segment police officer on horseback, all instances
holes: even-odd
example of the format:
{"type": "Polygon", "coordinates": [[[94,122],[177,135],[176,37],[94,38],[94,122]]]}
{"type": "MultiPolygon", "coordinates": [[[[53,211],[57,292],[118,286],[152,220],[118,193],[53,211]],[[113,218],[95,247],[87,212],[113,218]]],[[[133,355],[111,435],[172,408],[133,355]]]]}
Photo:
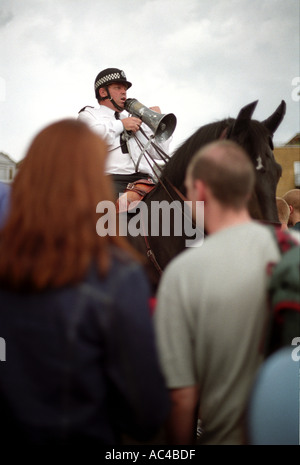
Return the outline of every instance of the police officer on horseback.
{"type": "MultiPolygon", "coordinates": [[[[127,100],[127,91],[133,84],[127,80],[124,71],[117,68],[108,68],[101,71],[96,77],[94,85],[95,95],[99,105],[96,107],[87,106],[80,110],[78,118],[85,122],[103,138],[108,145],[109,152],[106,167],[106,174],[112,176],[116,191],[117,196],[125,191],[127,184],[142,179],[153,178],[153,159],[161,159],[161,152],[155,149],[155,144],[149,144],[149,139],[152,135],[151,131],[147,125],[143,123],[141,119],[137,117],[123,114],[126,98],[127,100]],[[146,144],[149,157],[142,156],[146,144]]],[[[168,153],[170,140],[158,143],[159,147],[163,153],[168,153]]],[[[150,107],[154,112],[161,113],[160,107],[150,107]]]]}

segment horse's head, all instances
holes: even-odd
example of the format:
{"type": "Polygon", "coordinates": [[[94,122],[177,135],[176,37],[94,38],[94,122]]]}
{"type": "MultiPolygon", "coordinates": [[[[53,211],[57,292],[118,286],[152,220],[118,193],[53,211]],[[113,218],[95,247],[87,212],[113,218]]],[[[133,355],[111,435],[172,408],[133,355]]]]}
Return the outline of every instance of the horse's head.
{"type": "Polygon", "coordinates": [[[286,103],[283,101],[269,118],[261,122],[251,119],[258,101],[256,101],[242,108],[232,126],[228,131],[226,137],[239,143],[248,153],[252,161],[256,171],[256,183],[255,190],[249,204],[249,210],[253,218],[260,219],[271,222],[278,222],[276,202],[276,188],[282,172],[281,167],[275,160],[273,152],[273,136],[283,119],[286,111],[286,103]]]}
{"type": "Polygon", "coordinates": [[[273,136],[283,119],[286,108],[286,104],[283,100],[271,116],[262,122],[252,120],[252,116],[258,102],[256,101],[247,105],[241,109],[236,119],[230,118],[207,124],[201,127],[178,147],[164,169],[161,177],[163,181],[168,180],[185,195],[184,179],[187,167],[193,155],[206,144],[224,138],[234,140],[246,150],[252,161],[256,171],[256,183],[255,190],[249,204],[249,210],[252,217],[270,222],[278,223],[278,217],[276,203],[276,190],[279,179],[281,175],[281,167],[275,160],[273,153],[273,136]]]}
{"type": "MultiPolygon", "coordinates": [[[[273,147],[273,135],[283,119],[285,112],[286,103],[282,101],[278,108],[269,118],[262,122],[251,119],[258,102],[254,102],[242,108],[236,119],[230,118],[208,124],[201,127],[184,141],[175,151],[170,159],[166,164],[156,186],[144,199],[146,204],[150,205],[152,201],[161,201],[166,200],[171,202],[179,192],[185,195],[184,181],[188,164],[197,151],[210,142],[226,138],[234,140],[244,148],[250,156],[256,171],[256,181],[255,192],[249,206],[250,215],[254,218],[272,222],[278,222],[276,202],[276,188],[281,172],[281,167],[276,162],[272,151],[273,147]]],[[[172,233],[168,236],[154,234],[147,237],[147,243],[143,237],[129,237],[136,248],[144,253],[146,249],[147,256],[157,262],[162,270],[172,258],[184,249],[186,236],[172,233]]],[[[155,290],[160,278],[157,273],[156,267],[149,261],[149,276],[155,290]]],[[[182,199],[182,194],[177,199],[182,199]]]]}

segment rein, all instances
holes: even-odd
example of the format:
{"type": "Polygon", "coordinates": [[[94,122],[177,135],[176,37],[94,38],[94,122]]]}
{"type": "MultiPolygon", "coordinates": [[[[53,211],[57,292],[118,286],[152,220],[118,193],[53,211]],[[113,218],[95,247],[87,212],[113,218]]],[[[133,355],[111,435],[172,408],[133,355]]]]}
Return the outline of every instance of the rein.
{"type": "MultiPolygon", "coordinates": [[[[150,260],[156,269],[160,276],[162,274],[163,270],[158,261],[155,254],[150,245],[149,239],[148,236],[145,231],[143,221],[143,217],[141,220],[144,234],[143,234],[147,251],[147,256],[150,260]]],[[[173,190],[180,198],[183,202],[187,201],[187,199],[180,191],[176,186],[167,179],[166,179],[170,186],[173,190]]],[[[159,178],[158,177],[158,181],[172,201],[176,200],[167,187],[163,181],[159,178]]],[[[184,216],[184,211],[182,213],[184,216]]],[[[193,224],[195,225],[194,221],[193,224]]]]}
{"type": "MultiPolygon", "coordinates": [[[[162,169],[155,159],[152,158],[150,153],[147,150],[151,144],[154,148],[159,154],[164,162],[166,162],[171,158],[164,151],[153,142],[153,138],[149,138],[141,127],[140,130],[144,136],[148,141],[144,147],[139,139],[135,135],[134,137],[137,143],[142,150],[141,154],[138,160],[138,165],[140,161],[143,154],[153,173],[158,179],[158,181],[172,201],[176,200],[166,185],[161,179],[160,176],[157,176],[153,169],[153,165],[149,162],[148,156],[161,174],[162,173],[162,169]]],[[[143,221],[143,218],[141,218],[141,223],[143,231],[143,235],[147,251],[146,254],[147,256],[154,266],[157,272],[161,275],[163,270],[158,261],[154,252],[151,247],[148,236],[146,233],[143,221]]],[[[168,183],[175,193],[179,196],[182,201],[186,201],[188,199],[167,179],[168,183]]],[[[147,195],[147,193],[144,194],[147,195]]]]}
{"type": "MultiPolygon", "coordinates": [[[[141,222],[143,230],[143,236],[144,238],[147,251],[146,254],[147,256],[150,260],[159,274],[160,275],[162,274],[163,270],[158,262],[155,254],[150,245],[149,239],[148,236],[145,231],[143,220],[143,218],[141,218],[141,222]]],[[[175,191],[183,199],[185,198],[177,188],[171,183],[170,184],[175,191]]],[[[171,194],[163,183],[161,181],[161,184],[171,199],[174,200],[174,199],[171,194]]]]}

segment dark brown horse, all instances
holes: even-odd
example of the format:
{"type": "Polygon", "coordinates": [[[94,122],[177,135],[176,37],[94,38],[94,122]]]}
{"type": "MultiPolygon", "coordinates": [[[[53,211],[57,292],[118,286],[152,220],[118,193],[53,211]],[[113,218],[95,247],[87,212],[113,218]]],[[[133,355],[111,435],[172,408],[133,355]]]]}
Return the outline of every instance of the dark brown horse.
{"type": "MultiPolygon", "coordinates": [[[[256,171],[256,185],[249,206],[250,215],[255,219],[271,223],[279,223],[276,204],[276,189],[281,173],[281,167],[276,161],[273,154],[273,136],[282,121],[285,114],[286,106],[284,100],[269,118],[261,122],[251,119],[258,102],[254,101],[241,109],[236,119],[230,118],[202,126],[180,146],[166,164],[160,176],[159,181],[154,189],[144,197],[143,202],[148,207],[147,229],[144,234],[133,236],[129,234],[128,238],[135,248],[148,256],[147,270],[154,289],[156,289],[161,273],[172,258],[185,248],[187,238],[184,232],[178,236],[172,229],[167,236],[151,232],[151,206],[156,202],[180,203],[182,207],[182,215],[185,192],[184,184],[186,169],[192,157],[200,148],[206,144],[219,139],[230,139],[241,145],[249,155],[256,171]]],[[[134,213],[127,216],[127,220],[131,221],[133,217],[139,211],[138,207],[134,213]]],[[[140,230],[143,231],[143,224],[140,230]]]]}

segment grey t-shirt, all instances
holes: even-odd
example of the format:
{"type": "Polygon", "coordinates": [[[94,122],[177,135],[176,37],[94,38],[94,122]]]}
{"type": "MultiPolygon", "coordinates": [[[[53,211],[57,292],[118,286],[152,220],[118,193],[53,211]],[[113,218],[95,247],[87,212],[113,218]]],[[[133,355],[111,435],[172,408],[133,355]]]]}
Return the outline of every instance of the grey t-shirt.
{"type": "Polygon", "coordinates": [[[163,275],[158,291],[158,300],[154,318],[161,363],[169,389],[174,388],[198,385],[200,389],[200,415],[204,431],[203,442],[207,444],[243,444],[242,418],[252,383],[262,359],[260,348],[267,316],[266,293],[267,276],[266,267],[268,262],[277,262],[280,256],[277,245],[271,233],[267,227],[253,221],[248,223],[229,227],[207,237],[202,246],[184,251],[170,263],[163,275]]]}

